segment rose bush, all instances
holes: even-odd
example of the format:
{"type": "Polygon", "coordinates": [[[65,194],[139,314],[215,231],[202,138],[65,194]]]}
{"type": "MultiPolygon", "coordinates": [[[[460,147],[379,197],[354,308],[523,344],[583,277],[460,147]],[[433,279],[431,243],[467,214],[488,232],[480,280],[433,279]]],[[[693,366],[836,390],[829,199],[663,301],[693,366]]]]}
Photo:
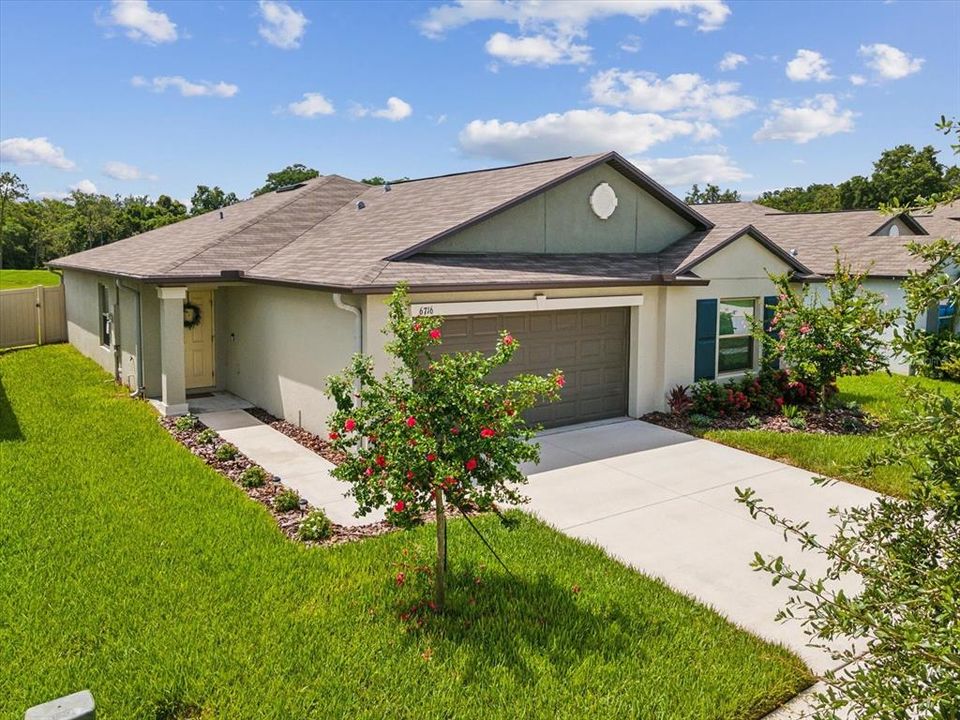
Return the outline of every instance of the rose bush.
{"type": "Polygon", "coordinates": [[[517,487],[527,481],[518,464],[539,460],[539,447],[531,442],[536,429],[526,424],[522,413],[539,402],[558,400],[565,379],[558,369],[548,376],[521,374],[503,383],[487,381],[491,372],[509,362],[520,343],[508,333],[502,333],[492,356],[477,352],[446,354],[437,351],[442,343],[442,317],[411,317],[406,288],[400,285],[390,298],[387,352],[396,359],[394,367],[380,378],[375,375],[371,358],[358,354],[344,374],[328,379],[328,392],[338,407],[329,420],[329,438],[334,447],[345,454],[345,460],[332,471],[336,478],[349,483],[361,516],[376,508],[385,508],[388,521],[402,528],[422,523],[424,514],[431,510],[437,519],[437,560],[435,572],[435,605],[442,610],[446,564],[445,529],[446,502],[462,512],[493,509],[496,502],[519,504],[525,500],[517,487]]]}

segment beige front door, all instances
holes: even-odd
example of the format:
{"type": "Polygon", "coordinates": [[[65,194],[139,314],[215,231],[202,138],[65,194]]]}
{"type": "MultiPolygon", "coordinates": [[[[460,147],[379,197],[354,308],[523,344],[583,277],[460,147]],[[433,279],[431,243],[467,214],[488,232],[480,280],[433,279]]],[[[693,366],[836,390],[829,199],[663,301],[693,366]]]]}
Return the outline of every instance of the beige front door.
{"type": "Polygon", "coordinates": [[[187,292],[187,302],[196,305],[200,311],[200,322],[191,328],[184,328],[185,365],[185,387],[188,389],[204,387],[211,387],[215,385],[214,320],[213,290],[192,290],[187,292]]]}

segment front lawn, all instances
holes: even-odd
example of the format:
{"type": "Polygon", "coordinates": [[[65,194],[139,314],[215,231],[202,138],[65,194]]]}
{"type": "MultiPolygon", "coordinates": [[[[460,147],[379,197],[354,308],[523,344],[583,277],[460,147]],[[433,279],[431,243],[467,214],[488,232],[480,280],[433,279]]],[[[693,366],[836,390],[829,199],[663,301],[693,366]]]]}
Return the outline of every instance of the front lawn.
{"type": "Polygon", "coordinates": [[[329,548],[305,548],[283,537],[268,512],[170,438],[147,405],[126,398],[99,369],[67,346],[47,346],[0,355],[0,504],[0,717],[20,717],[27,706],[87,687],[97,699],[99,720],[139,718],[531,717],[758,718],[809,682],[809,675],[796,656],[739,630],[706,608],[611,560],[596,548],[568,538],[524,515],[518,529],[508,533],[489,517],[477,521],[516,576],[507,576],[462,520],[451,523],[450,611],[442,618],[428,616],[423,628],[405,614],[419,596],[410,581],[401,586],[393,579],[401,565],[431,553],[432,527],[329,548]]]}
{"type": "Polygon", "coordinates": [[[781,461],[831,477],[846,480],[889,495],[905,496],[910,475],[908,469],[904,466],[880,468],[867,478],[858,474],[858,465],[871,452],[881,449],[886,441],[882,435],[883,423],[904,407],[903,392],[908,386],[917,385],[960,396],[960,383],[899,375],[873,374],[866,376],[841,378],[838,383],[841,402],[856,401],[866,411],[880,420],[881,426],[879,433],[867,435],[828,435],[800,432],[784,433],[759,430],[710,430],[703,434],[708,439],[781,461]]]}
{"type": "Polygon", "coordinates": [[[34,287],[38,285],[53,286],[60,284],[60,277],[56,274],[47,270],[26,270],[0,269],[0,290],[16,289],[34,287]]]}

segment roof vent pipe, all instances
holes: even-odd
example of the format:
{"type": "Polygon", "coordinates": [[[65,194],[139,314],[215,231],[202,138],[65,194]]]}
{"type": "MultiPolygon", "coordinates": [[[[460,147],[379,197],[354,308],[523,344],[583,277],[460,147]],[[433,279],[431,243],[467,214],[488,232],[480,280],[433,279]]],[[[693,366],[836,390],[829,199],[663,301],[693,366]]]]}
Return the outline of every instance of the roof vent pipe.
{"type": "Polygon", "coordinates": [[[389,182],[388,182],[384,184],[384,192],[390,192],[392,188],[389,182]]]}
{"type": "Polygon", "coordinates": [[[365,208],[366,207],[365,203],[361,200],[356,201],[356,206],[357,210],[361,210],[365,208]]]}
{"type": "Polygon", "coordinates": [[[222,220],[224,219],[224,214],[222,210],[220,210],[219,213],[219,219],[222,220]]]}
{"type": "Polygon", "coordinates": [[[796,257],[799,255],[798,250],[795,248],[794,248],[790,250],[790,252],[791,256],[796,257]]]}

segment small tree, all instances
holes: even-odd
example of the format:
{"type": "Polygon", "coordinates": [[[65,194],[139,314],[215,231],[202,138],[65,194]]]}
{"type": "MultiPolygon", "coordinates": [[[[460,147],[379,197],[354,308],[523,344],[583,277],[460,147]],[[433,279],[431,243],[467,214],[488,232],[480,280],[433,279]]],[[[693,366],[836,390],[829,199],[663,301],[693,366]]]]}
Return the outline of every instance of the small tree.
{"type": "Polygon", "coordinates": [[[847,667],[825,675],[827,689],[815,696],[816,718],[858,717],[891,720],[960,717],[960,404],[948,397],[916,389],[911,392],[913,405],[893,429],[885,451],[870,458],[864,470],[869,472],[879,465],[907,465],[914,475],[906,500],[881,496],[866,506],[830,513],[836,518],[837,532],[833,539],[822,540],[807,530],[807,524],[785,518],[764,503],[750,488],[736,491],[754,518],[764,517],[804,547],[826,558],[830,566],[822,578],[816,578],[778,558],[766,558],[757,553],[752,567],[772,574],[774,584],[783,582],[795,592],[777,618],[801,620],[812,646],[826,649],[847,667]],[[853,596],[835,588],[837,580],[856,577],[862,588],[853,596]],[[861,648],[851,647],[849,640],[860,640],[861,648]]]}
{"type": "Polygon", "coordinates": [[[795,290],[788,275],[771,276],[780,296],[768,329],[754,322],[753,334],[764,345],[766,358],[783,360],[790,373],[818,389],[821,414],[826,411],[828,395],[838,376],[866,374],[886,367],[883,333],[893,321],[893,312],[882,310],[883,298],[879,294],[865,289],[862,283],[864,275],[856,273],[842,263],[838,253],[833,274],[823,283],[821,292],[814,292],[807,283],[795,290]]]}
{"type": "Polygon", "coordinates": [[[329,436],[335,448],[344,452],[347,458],[332,471],[335,477],[349,483],[361,516],[385,506],[388,521],[402,528],[421,523],[425,513],[433,511],[436,521],[437,552],[434,584],[436,609],[444,607],[446,562],[446,502],[462,512],[494,509],[495,502],[519,503],[525,501],[516,488],[527,480],[517,465],[539,459],[539,447],[530,442],[534,433],[521,414],[542,399],[557,400],[565,379],[559,369],[548,376],[519,375],[502,384],[485,380],[493,370],[508,363],[520,343],[507,332],[502,332],[492,356],[481,353],[433,354],[442,341],[442,317],[411,317],[405,287],[401,286],[390,296],[388,333],[394,337],[386,349],[397,361],[393,369],[378,379],[374,374],[371,358],[358,354],[344,374],[328,379],[328,392],[338,407],[329,420],[329,436]]]}
{"type": "Polygon", "coordinates": [[[928,243],[911,242],[908,246],[910,253],[922,262],[923,270],[910,272],[902,284],[905,300],[900,323],[894,332],[893,348],[910,362],[911,367],[918,374],[937,378],[957,376],[952,379],[960,379],[960,336],[957,332],[957,310],[960,306],[960,279],[951,276],[960,265],[960,243],[943,239],[938,239],[928,243]],[[928,311],[937,308],[941,301],[953,306],[955,316],[948,327],[929,329],[926,322],[928,311]]]}

